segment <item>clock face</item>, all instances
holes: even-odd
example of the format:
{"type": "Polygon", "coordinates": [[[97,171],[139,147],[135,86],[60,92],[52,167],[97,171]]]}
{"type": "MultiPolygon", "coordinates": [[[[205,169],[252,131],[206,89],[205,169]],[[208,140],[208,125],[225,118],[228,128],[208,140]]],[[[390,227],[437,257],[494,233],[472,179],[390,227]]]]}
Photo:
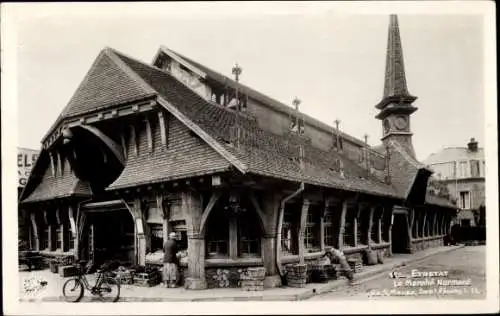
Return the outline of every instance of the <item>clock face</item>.
{"type": "Polygon", "coordinates": [[[405,129],[407,127],[408,123],[407,119],[403,116],[397,116],[395,120],[395,126],[400,130],[405,129]]]}

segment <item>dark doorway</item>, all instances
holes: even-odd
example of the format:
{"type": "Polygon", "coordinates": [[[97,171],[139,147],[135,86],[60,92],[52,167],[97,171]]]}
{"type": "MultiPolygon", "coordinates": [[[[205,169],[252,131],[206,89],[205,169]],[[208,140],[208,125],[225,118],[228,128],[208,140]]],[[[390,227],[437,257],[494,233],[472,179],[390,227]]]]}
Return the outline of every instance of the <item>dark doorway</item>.
{"type": "Polygon", "coordinates": [[[408,236],[407,218],[407,214],[394,214],[394,219],[392,227],[392,253],[409,253],[410,251],[408,236]]]}
{"type": "Polygon", "coordinates": [[[123,264],[132,264],[134,261],[134,250],[135,246],[134,233],[134,222],[128,210],[107,210],[102,212],[96,211],[88,212],[87,229],[87,239],[84,245],[87,249],[88,259],[93,260],[96,265],[100,265],[109,260],[117,261],[123,264]]]}

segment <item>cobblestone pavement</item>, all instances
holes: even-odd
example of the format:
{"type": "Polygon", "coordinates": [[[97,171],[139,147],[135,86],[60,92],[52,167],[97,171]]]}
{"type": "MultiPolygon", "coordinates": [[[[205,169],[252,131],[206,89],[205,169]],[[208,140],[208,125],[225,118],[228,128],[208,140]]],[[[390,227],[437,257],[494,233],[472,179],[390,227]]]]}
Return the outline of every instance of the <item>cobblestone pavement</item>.
{"type": "Polygon", "coordinates": [[[406,299],[410,296],[419,299],[486,299],[486,246],[469,246],[452,251],[435,255],[416,263],[405,266],[394,270],[394,275],[387,273],[348,287],[338,288],[331,292],[312,297],[310,300],[332,300],[345,299],[364,300],[368,299],[383,300],[406,299]],[[405,277],[411,275],[414,270],[423,271],[447,271],[448,276],[422,277],[405,277]],[[447,285],[442,283],[450,280],[460,280],[471,283],[469,285],[447,285]]]}

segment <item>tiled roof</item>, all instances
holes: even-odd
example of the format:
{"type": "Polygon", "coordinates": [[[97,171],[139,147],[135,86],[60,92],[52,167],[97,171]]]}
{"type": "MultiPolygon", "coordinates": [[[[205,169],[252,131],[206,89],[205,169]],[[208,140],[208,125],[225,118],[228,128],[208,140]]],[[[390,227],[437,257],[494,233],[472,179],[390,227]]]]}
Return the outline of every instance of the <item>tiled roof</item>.
{"type": "MultiPolygon", "coordinates": [[[[238,87],[239,90],[250,97],[263,103],[277,111],[289,114],[294,110],[290,107],[268,96],[241,83],[237,83],[232,79],[197,62],[165,47],[162,47],[161,50],[166,53],[171,52],[185,61],[189,64],[191,64],[203,72],[207,74],[208,77],[224,85],[234,88],[238,87]]],[[[299,112],[299,114],[304,121],[309,124],[318,128],[326,131],[329,133],[337,132],[344,138],[360,146],[364,146],[364,142],[352,136],[339,131],[328,125],[306,114],[299,112]]]]}
{"type": "Polygon", "coordinates": [[[393,187],[374,178],[366,176],[366,172],[359,166],[342,155],[335,152],[325,152],[314,147],[308,142],[292,136],[279,136],[263,130],[259,128],[253,119],[240,115],[240,123],[246,135],[237,149],[229,143],[230,128],[235,120],[235,113],[214,103],[208,102],[169,74],[156,68],[130,58],[116,52],[117,56],[122,60],[149,85],[171,104],[211,136],[246,166],[249,172],[277,178],[298,181],[324,186],[364,192],[379,195],[396,196],[393,187]],[[304,144],[306,157],[304,170],[300,169],[298,161],[298,144],[301,140],[304,144]],[[343,161],[345,180],[337,171],[333,171],[336,158],[343,161]]]}
{"type": "Polygon", "coordinates": [[[25,198],[23,198],[22,203],[38,202],[48,200],[73,196],[91,196],[91,189],[88,183],[77,178],[74,174],[69,171],[69,167],[65,169],[63,175],[57,174],[55,178],[52,174],[50,166],[40,166],[45,168],[45,172],[39,185],[25,198]]]}
{"type": "MultiPolygon", "coordinates": [[[[170,128],[169,136],[170,140],[167,149],[156,149],[151,155],[147,152],[140,152],[138,157],[132,153],[132,146],[130,143],[128,150],[130,154],[124,169],[118,178],[109,186],[109,190],[127,187],[173,180],[182,178],[212,174],[218,172],[227,171],[232,165],[219,154],[197,138],[190,135],[187,128],[179,121],[172,119],[169,124],[170,128]]],[[[159,129],[155,129],[154,142],[158,144],[161,142],[159,129]]],[[[141,138],[145,143],[145,138],[141,136],[141,138]]],[[[140,145],[146,147],[148,144],[140,145]]]]}
{"type": "Polygon", "coordinates": [[[112,106],[145,98],[153,94],[152,90],[129,77],[109,56],[109,49],[104,49],[96,59],[83,80],[61,113],[44,138],[66,118],[80,115],[112,106]]]}

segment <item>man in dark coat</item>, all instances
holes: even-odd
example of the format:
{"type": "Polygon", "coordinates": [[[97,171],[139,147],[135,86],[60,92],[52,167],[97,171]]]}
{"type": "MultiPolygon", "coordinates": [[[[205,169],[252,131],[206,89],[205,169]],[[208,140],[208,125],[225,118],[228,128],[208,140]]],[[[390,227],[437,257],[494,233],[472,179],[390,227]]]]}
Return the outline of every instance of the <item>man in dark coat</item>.
{"type": "Polygon", "coordinates": [[[168,240],[164,244],[163,277],[164,287],[176,287],[177,282],[178,268],[177,248],[176,235],[174,231],[169,234],[168,240]]]}

